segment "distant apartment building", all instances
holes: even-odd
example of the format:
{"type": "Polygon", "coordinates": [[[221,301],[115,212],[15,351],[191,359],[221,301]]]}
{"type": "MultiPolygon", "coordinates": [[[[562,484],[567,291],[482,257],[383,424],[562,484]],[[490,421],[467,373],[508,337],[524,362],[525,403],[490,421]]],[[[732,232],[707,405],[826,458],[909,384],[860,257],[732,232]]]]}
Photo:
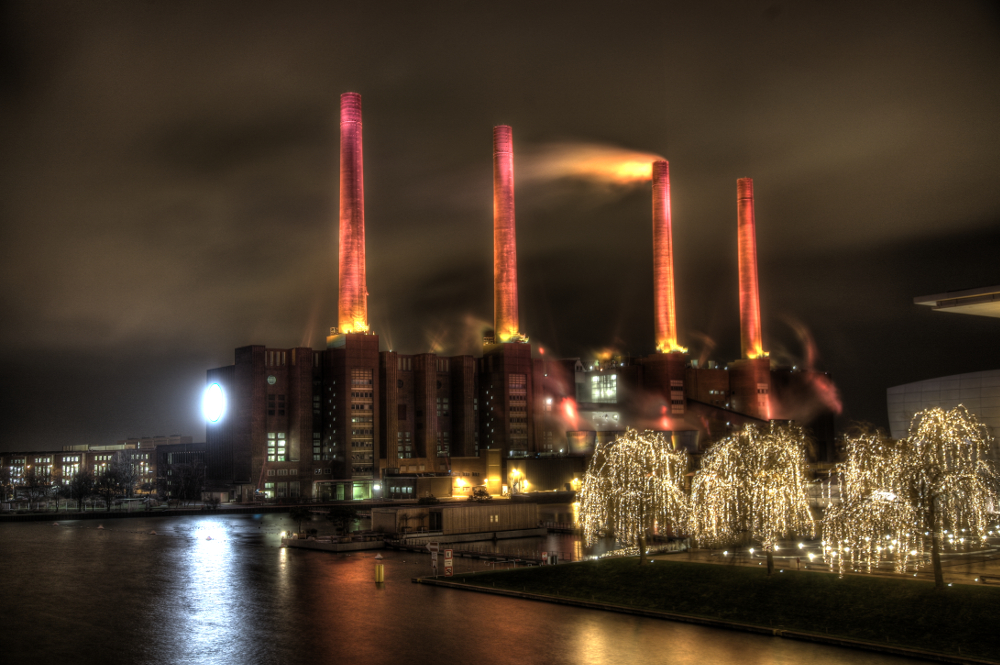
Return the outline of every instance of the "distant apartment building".
{"type": "Polygon", "coordinates": [[[136,484],[135,491],[142,493],[154,493],[162,490],[164,483],[160,482],[160,475],[170,472],[168,458],[163,456],[168,449],[204,450],[204,444],[194,444],[189,434],[121,439],[114,444],[97,445],[85,444],[64,445],[61,450],[12,452],[0,453],[0,468],[9,473],[10,481],[15,488],[24,484],[26,474],[32,470],[43,485],[59,485],[67,481],[80,471],[88,471],[96,477],[121,457],[135,467],[136,484]]]}

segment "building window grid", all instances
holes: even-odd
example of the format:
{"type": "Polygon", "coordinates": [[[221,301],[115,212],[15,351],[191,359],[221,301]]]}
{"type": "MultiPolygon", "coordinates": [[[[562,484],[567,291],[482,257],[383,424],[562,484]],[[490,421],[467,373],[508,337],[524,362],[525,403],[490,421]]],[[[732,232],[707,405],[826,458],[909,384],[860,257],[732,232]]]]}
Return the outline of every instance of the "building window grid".
{"type": "Polygon", "coordinates": [[[603,374],[591,377],[591,401],[595,403],[617,403],[617,375],[613,373],[609,374],[603,374]]]}
{"type": "Polygon", "coordinates": [[[437,437],[437,443],[436,452],[438,457],[447,457],[450,453],[449,433],[445,431],[446,432],[438,432],[437,437]]]}
{"type": "Polygon", "coordinates": [[[284,432],[269,432],[267,435],[267,460],[270,462],[282,462],[287,461],[286,449],[286,436],[284,432]]]}
{"type": "Polygon", "coordinates": [[[512,374],[508,377],[508,409],[509,439],[510,447],[516,450],[527,451],[527,380],[525,374],[512,374]]]}
{"type": "Polygon", "coordinates": [[[353,475],[364,476],[372,476],[374,467],[374,424],[373,369],[351,369],[351,376],[351,458],[353,475]]]}

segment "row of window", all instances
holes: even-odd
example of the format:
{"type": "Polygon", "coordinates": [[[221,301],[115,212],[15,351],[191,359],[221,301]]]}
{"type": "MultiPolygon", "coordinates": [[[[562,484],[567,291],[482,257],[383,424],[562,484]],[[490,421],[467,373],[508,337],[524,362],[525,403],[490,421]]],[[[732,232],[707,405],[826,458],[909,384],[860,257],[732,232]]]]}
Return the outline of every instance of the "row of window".
{"type": "Polygon", "coordinates": [[[282,468],[278,469],[267,469],[267,475],[270,476],[298,475],[298,468],[282,468]]]}
{"type": "Polygon", "coordinates": [[[351,369],[351,382],[352,388],[363,388],[373,386],[373,370],[369,369],[351,369]]]}
{"type": "Polygon", "coordinates": [[[276,498],[295,497],[300,496],[300,485],[299,481],[292,481],[288,482],[265,482],[265,495],[269,498],[276,498]]]}

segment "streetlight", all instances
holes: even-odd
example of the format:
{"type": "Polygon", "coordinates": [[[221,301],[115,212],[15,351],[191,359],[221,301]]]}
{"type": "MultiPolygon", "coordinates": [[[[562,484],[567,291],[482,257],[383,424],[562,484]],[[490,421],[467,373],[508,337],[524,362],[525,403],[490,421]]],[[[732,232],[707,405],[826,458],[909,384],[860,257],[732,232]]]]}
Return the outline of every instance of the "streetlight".
{"type": "Polygon", "coordinates": [[[212,383],[204,390],[202,401],[202,410],[206,420],[212,423],[218,423],[224,415],[226,410],[227,404],[226,396],[220,384],[216,383],[212,383]]]}

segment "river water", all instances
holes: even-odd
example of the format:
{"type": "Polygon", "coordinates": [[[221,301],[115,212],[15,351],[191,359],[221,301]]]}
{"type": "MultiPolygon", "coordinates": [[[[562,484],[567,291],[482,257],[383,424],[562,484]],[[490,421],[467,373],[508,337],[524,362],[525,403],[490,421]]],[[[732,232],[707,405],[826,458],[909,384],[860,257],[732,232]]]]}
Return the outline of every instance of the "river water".
{"type": "MultiPolygon", "coordinates": [[[[274,665],[329,662],[401,665],[427,663],[573,663],[779,664],[786,663],[887,665],[918,661],[864,652],[631,616],[413,584],[410,578],[430,574],[430,556],[399,552],[384,552],[385,584],[378,588],[374,582],[374,552],[339,554],[279,548],[281,532],[294,528],[288,515],[214,515],[203,517],[109,519],[101,530],[96,520],[0,525],[0,656],[5,663],[135,663],[274,665]]],[[[456,573],[485,568],[478,560],[456,559],[456,573]]],[[[318,519],[309,526],[326,527],[318,519]]]]}

